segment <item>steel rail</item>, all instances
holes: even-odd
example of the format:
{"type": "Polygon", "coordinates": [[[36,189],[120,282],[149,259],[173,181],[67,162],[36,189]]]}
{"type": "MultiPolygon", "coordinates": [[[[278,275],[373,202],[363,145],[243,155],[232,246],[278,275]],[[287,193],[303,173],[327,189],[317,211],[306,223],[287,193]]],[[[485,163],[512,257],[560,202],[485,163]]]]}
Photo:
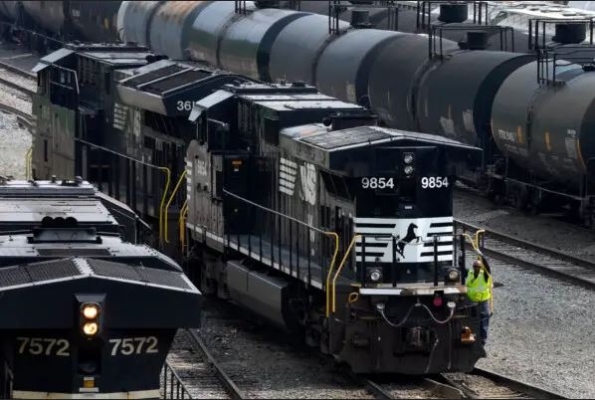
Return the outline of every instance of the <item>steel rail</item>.
{"type": "Polygon", "coordinates": [[[508,263],[517,265],[542,272],[560,279],[566,280],[589,289],[595,289],[595,263],[585,259],[562,252],[557,251],[513,236],[490,228],[481,228],[472,224],[457,220],[455,224],[467,230],[474,230],[485,229],[484,238],[489,239],[495,243],[499,242],[508,245],[532,251],[539,254],[561,262],[560,266],[552,266],[534,259],[522,259],[492,246],[486,245],[481,249],[484,254],[508,263]]]}
{"type": "Polygon", "coordinates": [[[200,351],[205,359],[213,368],[216,375],[232,399],[237,400],[247,399],[247,397],[242,391],[222,368],[212,355],[200,335],[197,330],[187,330],[195,341],[200,351]]]}
{"type": "Polygon", "coordinates": [[[441,374],[441,377],[448,385],[461,391],[465,398],[476,399],[488,398],[493,399],[567,399],[564,396],[536,386],[481,368],[476,368],[467,376],[477,376],[485,378],[493,383],[493,387],[486,387],[482,388],[474,387],[451,377],[446,374],[441,374]]]}

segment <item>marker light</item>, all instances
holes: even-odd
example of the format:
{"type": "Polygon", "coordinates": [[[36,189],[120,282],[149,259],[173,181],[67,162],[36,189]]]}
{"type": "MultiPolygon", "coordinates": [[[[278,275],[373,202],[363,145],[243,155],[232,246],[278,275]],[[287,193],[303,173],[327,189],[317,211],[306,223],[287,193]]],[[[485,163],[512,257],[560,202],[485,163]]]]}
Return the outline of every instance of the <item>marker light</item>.
{"type": "Polygon", "coordinates": [[[85,323],[85,325],[83,327],[83,331],[87,336],[91,336],[95,335],[98,331],[98,327],[97,323],[93,322],[89,322],[91,323],[85,323]]]}
{"type": "Polygon", "coordinates": [[[82,312],[84,317],[87,319],[94,319],[98,316],[99,312],[98,306],[94,305],[85,305],[82,312]]]}
{"type": "Polygon", "coordinates": [[[413,155],[409,153],[406,153],[404,157],[404,161],[406,164],[410,164],[412,163],[414,159],[413,160],[413,155]]]}
{"type": "Polygon", "coordinates": [[[411,175],[413,173],[414,169],[412,166],[408,165],[409,166],[406,166],[404,170],[407,175],[411,175]]]}

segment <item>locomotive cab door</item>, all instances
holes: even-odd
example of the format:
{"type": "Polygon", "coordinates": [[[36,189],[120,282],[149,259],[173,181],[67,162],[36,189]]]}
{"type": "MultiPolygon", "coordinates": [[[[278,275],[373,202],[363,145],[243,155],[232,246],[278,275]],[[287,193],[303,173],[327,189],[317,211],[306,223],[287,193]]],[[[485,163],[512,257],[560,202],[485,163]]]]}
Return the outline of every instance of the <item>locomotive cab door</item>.
{"type": "Polygon", "coordinates": [[[225,155],[223,159],[222,167],[223,171],[216,171],[216,189],[218,196],[224,200],[224,210],[226,234],[249,234],[252,230],[253,223],[252,218],[253,213],[247,201],[250,197],[251,180],[250,173],[250,158],[246,155],[225,155]],[[223,176],[223,180],[218,178],[223,176]]]}

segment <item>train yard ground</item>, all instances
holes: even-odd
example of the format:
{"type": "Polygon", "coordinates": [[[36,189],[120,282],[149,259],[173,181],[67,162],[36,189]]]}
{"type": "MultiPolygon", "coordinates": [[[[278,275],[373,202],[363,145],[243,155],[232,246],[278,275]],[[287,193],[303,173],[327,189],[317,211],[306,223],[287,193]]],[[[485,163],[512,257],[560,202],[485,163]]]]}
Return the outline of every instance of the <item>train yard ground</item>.
{"type": "MultiPolygon", "coordinates": [[[[479,366],[572,398],[595,398],[595,384],[591,376],[595,366],[592,350],[595,345],[595,333],[591,327],[595,316],[595,291],[587,285],[579,285],[538,270],[520,267],[511,259],[500,259],[496,255],[491,260],[495,281],[501,284],[495,290],[495,312],[491,322],[488,358],[480,361],[479,366]]],[[[367,389],[363,382],[354,381],[332,365],[331,360],[324,360],[291,343],[279,342],[276,332],[238,315],[237,309],[215,302],[208,302],[202,334],[205,343],[222,367],[247,398],[377,398],[382,396],[367,389]]],[[[545,216],[534,217],[521,214],[513,210],[493,207],[488,201],[459,192],[455,197],[455,217],[463,222],[516,237],[552,250],[580,257],[587,262],[581,269],[569,270],[571,274],[589,276],[589,262],[595,263],[595,234],[545,216]]],[[[26,176],[26,157],[31,145],[31,135],[15,114],[0,110],[0,175],[11,175],[21,179],[26,176]]],[[[450,398],[454,392],[442,393],[420,381],[384,380],[379,384],[388,398],[450,398]]],[[[24,68],[35,65],[31,56],[0,48],[0,77],[26,89],[29,80],[1,64],[6,62],[24,68]]],[[[176,352],[185,353],[184,357],[171,353],[169,361],[183,379],[183,370],[191,366],[204,364],[204,355],[190,349],[189,337],[181,337],[176,352]]],[[[0,104],[30,114],[31,104],[25,90],[0,82],[0,104]]],[[[190,389],[194,398],[233,398],[208,374],[190,377],[200,389],[190,389]]],[[[537,263],[546,263],[539,251],[518,246],[516,250],[537,263]]],[[[475,378],[468,378],[470,386],[475,378]]],[[[457,377],[464,382],[466,378],[457,377]]]]}

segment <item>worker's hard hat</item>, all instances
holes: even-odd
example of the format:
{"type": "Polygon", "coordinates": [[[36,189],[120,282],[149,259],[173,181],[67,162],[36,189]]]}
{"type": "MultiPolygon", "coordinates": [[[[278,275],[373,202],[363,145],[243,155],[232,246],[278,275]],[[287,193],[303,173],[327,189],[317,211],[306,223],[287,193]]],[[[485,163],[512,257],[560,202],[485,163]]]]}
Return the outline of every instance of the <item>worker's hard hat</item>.
{"type": "Polygon", "coordinates": [[[479,260],[475,260],[473,264],[473,267],[483,267],[483,265],[482,261],[478,259],[479,260]]]}

